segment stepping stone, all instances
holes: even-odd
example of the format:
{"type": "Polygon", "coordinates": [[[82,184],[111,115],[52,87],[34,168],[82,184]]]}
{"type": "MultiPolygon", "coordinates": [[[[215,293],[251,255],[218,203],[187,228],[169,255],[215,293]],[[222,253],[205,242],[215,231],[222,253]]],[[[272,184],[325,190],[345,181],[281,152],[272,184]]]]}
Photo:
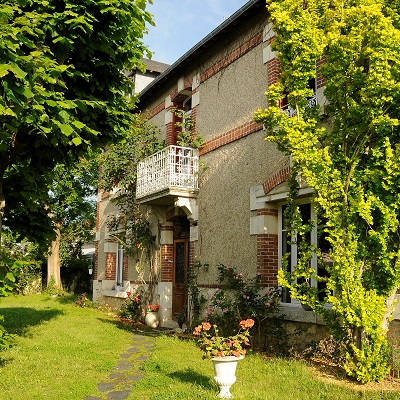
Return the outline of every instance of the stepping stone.
{"type": "Polygon", "coordinates": [[[116,370],[120,370],[124,371],[129,370],[133,367],[133,365],[125,363],[119,362],[115,367],[114,369],[116,370]]]}
{"type": "Polygon", "coordinates": [[[139,352],[139,349],[137,348],[131,348],[126,351],[130,353],[135,353],[139,352]]]}
{"type": "Polygon", "coordinates": [[[111,392],[107,394],[107,399],[110,400],[121,400],[125,399],[129,396],[131,391],[129,390],[122,390],[124,391],[119,391],[111,392]]]}
{"type": "Polygon", "coordinates": [[[130,358],[132,355],[128,353],[129,354],[126,353],[124,354],[123,355],[122,353],[121,358],[130,358]]]}
{"type": "Polygon", "coordinates": [[[150,357],[148,356],[141,356],[137,358],[136,357],[135,361],[143,361],[148,359],[150,357]]]}
{"type": "Polygon", "coordinates": [[[85,400],[101,400],[101,398],[92,396],[88,396],[83,399],[85,400]]]}
{"type": "Polygon", "coordinates": [[[116,383],[99,383],[97,386],[99,391],[102,392],[106,392],[111,390],[118,384],[116,383]]]}
{"type": "Polygon", "coordinates": [[[121,373],[114,373],[109,375],[109,379],[113,380],[117,379],[121,379],[126,377],[126,375],[121,373]]]}

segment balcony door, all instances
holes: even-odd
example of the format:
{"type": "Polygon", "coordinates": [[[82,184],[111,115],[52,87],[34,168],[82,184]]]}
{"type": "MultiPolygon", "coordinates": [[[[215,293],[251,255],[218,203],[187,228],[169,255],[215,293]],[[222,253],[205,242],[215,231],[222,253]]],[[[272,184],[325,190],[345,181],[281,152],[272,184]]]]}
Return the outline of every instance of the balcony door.
{"type": "Polygon", "coordinates": [[[187,274],[189,262],[189,238],[180,238],[178,239],[174,239],[174,252],[173,281],[173,294],[172,309],[173,317],[175,317],[184,309],[187,304],[187,274]]]}

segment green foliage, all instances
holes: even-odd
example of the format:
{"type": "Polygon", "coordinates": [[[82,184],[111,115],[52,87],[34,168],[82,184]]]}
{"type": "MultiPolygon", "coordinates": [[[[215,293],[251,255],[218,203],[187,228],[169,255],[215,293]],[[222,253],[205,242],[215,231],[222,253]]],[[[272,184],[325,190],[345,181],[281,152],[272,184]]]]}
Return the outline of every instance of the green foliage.
{"type": "Polygon", "coordinates": [[[15,277],[14,287],[13,291],[19,294],[41,293],[42,277],[41,268],[43,261],[39,248],[37,245],[27,241],[26,239],[18,240],[11,232],[4,230],[1,235],[2,241],[2,249],[3,253],[8,259],[8,264],[15,262],[11,260],[18,260],[18,266],[13,270],[17,273],[15,277]]]}
{"type": "Polygon", "coordinates": [[[317,225],[322,225],[331,249],[329,255],[331,263],[326,263],[321,254],[311,246],[302,245],[298,256],[299,264],[290,275],[282,269],[279,274],[279,283],[290,289],[292,297],[306,303],[323,316],[334,337],[343,341],[346,353],[345,368],[348,374],[363,382],[380,380],[388,373],[386,335],[388,320],[392,311],[394,293],[400,282],[399,188],[400,168],[400,85],[400,49],[399,10],[396,2],[359,0],[351,2],[312,0],[306,2],[295,0],[268,0],[269,9],[276,34],[273,45],[280,59],[282,74],[277,84],[271,85],[267,93],[269,107],[256,113],[256,121],[264,123],[268,140],[275,142],[281,150],[291,157],[293,168],[290,183],[288,224],[290,235],[306,238],[307,229],[300,220],[296,198],[299,178],[303,179],[314,191],[313,199],[318,217],[317,225]],[[324,94],[328,103],[314,108],[307,107],[308,79],[316,77],[316,64],[320,60],[324,61],[320,69],[325,82],[324,94]],[[321,277],[308,267],[310,258],[316,256],[330,276],[321,277]],[[314,288],[304,284],[309,279],[326,280],[325,296],[318,296],[314,288]],[[290,117],[275,105],[277,100],[285,98],[286,93],[290,107],[296,110],[296,116],[290,117]],[[332,304],[332,311],[323,306],[328,303],[332,304]]]}
{"type": "Polygon", "coordinates": [[[255,333],[252,339],[253,346],[258,348],[263,351],[267,351],[277,354],[287,354],[289,350],[288,344],[289,334],[285,328],[283,320],[284,316],[279,314],[278,301],[280,293],[278,289],[272,288],[266,290],[261,285],[261,276],[258,275],[252,278],[245,277],[242,273],[238,272],[235,267],[218,264],[218,280],[222,288],[216,290],[210,299],[207,310],[207,320],[213,324],[218,326],[223,335],[229,335],[234,333],[235,327],[239,321],[251,318],[255,320],[255,333]]]}
{"type": "Polygon", "coordinates": [[[5,216],[9,227],[31,238],[38,238],[52,233],[47,211],[43,205],[43,199],[47,200],[48,194],[47,186],[52,180],[54,167],[58,164],[71,165],[93,148],[99,148],[120,139],[131,126],[133,121],[131,110],[135,99],[133,95],[129,100],[125,93],[131,93],[133,88],[132,82],[123,72],[141,66],[139,60],[146,50],[142,41],[146,23],[152,23],[150,14],[145,10],[146,0],[132,1],[128,0],[108,1],[30,0],[26,1],[6,0],[0,3],[0,75],[1,79],[0,114],[1,125],[0,138],[0,220],[3,215],[3,200],[6,200],[5,216]]]}
{"type": "Polygon", "coordinates": [[[142,320],[144,311],[143,298],[143,293],[139,291],[135,293],[128,293],[128,296],[121,306],[118,314],[122,319],[126,319],[130,320],[134,322],[138,322],[142,320]]]}
{"type": "MultiPolygon", "coordinates": [[[[9,348],[14,344],[16,335],[10,334],[7,332],[5,328],[1,325],[0,326],[0,350],[3,350],[9,348]]],[[[4,317],[2,316],[0,316],[0,322],[4,321],[4,317]]]]}
{"type": "Polygon", "coordinates": [[[180,130],[177,136],[177,144],[178,146],[194,148],[195,149],[200,149],[205,143],[205,139],[198,132],[194,131],[193,121],[191,115],[181,109],[177,108],[173,108],[172,111],[178,121],[175,124],[176,127],[180,129],[180,130]]]}
{"type": "Polygon", "coordinates": [[[66,263],[61,267],[61,274],[62,286],[64,290],[68,292],[81,293],[87,292],[91,290],[91,275],[89,275],[89,268],[93,267],[92,260],[89,258],[82,255],[76,258],[72,258],[68,259],[66,263]]]}
{"type": "Polygon", "coordinates": [[[99,164],[101,168],[99,187],[105,191],[111,191],[117,187],[120,189],[113,200],[119,209],[118,215],[109,215],[107,223],[109,228],[118,239],[122,241],[128,253],[135,253],[139,250],[145,250],[147,256],[154,243],[154,237],[150,232],[148,220],[136,201],[136,175],[138,162],[160,150],[165,147],[165,143],[161,140],[159,129],[150,123],[142,115],[136,115],[136,123],[121,142],[108,147],[106,151],[99,156],[99,164]]]}
{"type": "Polygon", "coordinates": [[[49,280],[47,284],[46,288],[44,292],[45,293],[53,297],[55,297],[63,294],[63,293],[62,289],[58,286],[57,285],[54,276],[52,275],[49,280]]]}
{"type": "Polygon", "coordinates": [[[4,297],[12,293],[14,289],[17,278],[22,265],[20,261],[16,261],[9,258],[5,255],[0,254],[1,259],[0,260],[0,298],[4,297]]]}
{"type": "Polygon", "coordinates": [[[88,298],[87,293],[83,293],[79,295],[75,303],[76,303],[77,306],[85,308],[86,307],[92,307],[93,305],[92,301],[88,298]]]}
{"type": "Polygon", "coordinates": [[[201,313],[205,304],[207,300],[201,293],[200,289],[198,285],[198,277],[201,268],[205,272],[207,272],[209,267],[207,263],[202,264],[198,259],[195,259],[194,265],[188,268],[187,277],[187,283],[189,303],[188,308],[188,314],[190,325],[190,330],[193,330],[195,326],[199,325],[201,321],[201,313]]]}

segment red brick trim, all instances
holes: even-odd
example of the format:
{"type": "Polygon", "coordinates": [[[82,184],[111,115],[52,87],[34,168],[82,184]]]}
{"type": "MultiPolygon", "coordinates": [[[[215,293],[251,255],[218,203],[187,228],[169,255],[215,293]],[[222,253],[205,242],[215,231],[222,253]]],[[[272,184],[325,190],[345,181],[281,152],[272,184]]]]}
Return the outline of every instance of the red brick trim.
{"type": "Polygon", "coordinates": [[[258,234],[257,237],[257,274],[261,275],[261,283],[263,286],[270,287],[277,286],[278,260],[278,235],[272,234],[258,234]]]}
{"type": "Polygon", "coordinates": [[[290,172],[290,166],[286,166],[285,168],[278,172],[273,175],[263,183],[264,193],[266,194],[275,187],[280,184],[284,182],[288,179],[290,172]]]}
{"type": "Polygon", "coordinates": [[[165,244],[161,245],[161,282],[172,282],[173,280],[173,244],[165,244]]]}
{"type": "Polygon", "coordinates": [[[150,119],[161,112],[165,109],[165,101],[162,102],[147,112],[146,116],[150,119]]]}
{"type": "Polygon", "coordinates": [[[105,279],[108,280],[115,280],[116,278],[116,253],[106,253],[106,268],[105,275],[106,273],[105,279]]]}
{"type": "Polygon", "coordinates": [[[263,42],[263,33],[259,32],[254,36],[244,43],[235,49],[230,53],[212,66],[207,69],[200,74],[200,83],[202,83],[216,74],[237,60],[252,49],[257,46],[263,42]]]}
{"type": "Polygon", "coordinates": [[[225,145],[235,141],[251,134],[262,129],[262,124],[258,124],[253,121],[249,121],[242,125],[234,128],[215,138],[207,142],[200,150],[200,155],[204,155],[225,145]]]}
{"type": "Polygon", "coordinates": [[[268,83],[268,87],[277,82],[281,74],[281,65],[279,60],[276,57],[267,62],[267,69],[268,83]]]}

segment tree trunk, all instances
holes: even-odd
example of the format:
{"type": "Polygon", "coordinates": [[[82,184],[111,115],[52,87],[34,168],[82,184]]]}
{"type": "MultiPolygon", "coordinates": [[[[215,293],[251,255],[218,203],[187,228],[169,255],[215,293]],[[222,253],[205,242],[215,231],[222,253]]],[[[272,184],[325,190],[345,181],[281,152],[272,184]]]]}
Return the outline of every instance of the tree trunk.
{"type": "Polygon", "coordinates": [[[48,284],[53,276],[54,282],[56,287],[60,289],[62,288],[60,269],[61,264],[60,259],[60,255],[59,251],[60,247],[61,233],[60,234],[61,223],[57,223],[55,228],[56,236],[56,240],[52,241],[51,246],[49,250],[49,254],[47,264],[47,282],[48,284]]]}

